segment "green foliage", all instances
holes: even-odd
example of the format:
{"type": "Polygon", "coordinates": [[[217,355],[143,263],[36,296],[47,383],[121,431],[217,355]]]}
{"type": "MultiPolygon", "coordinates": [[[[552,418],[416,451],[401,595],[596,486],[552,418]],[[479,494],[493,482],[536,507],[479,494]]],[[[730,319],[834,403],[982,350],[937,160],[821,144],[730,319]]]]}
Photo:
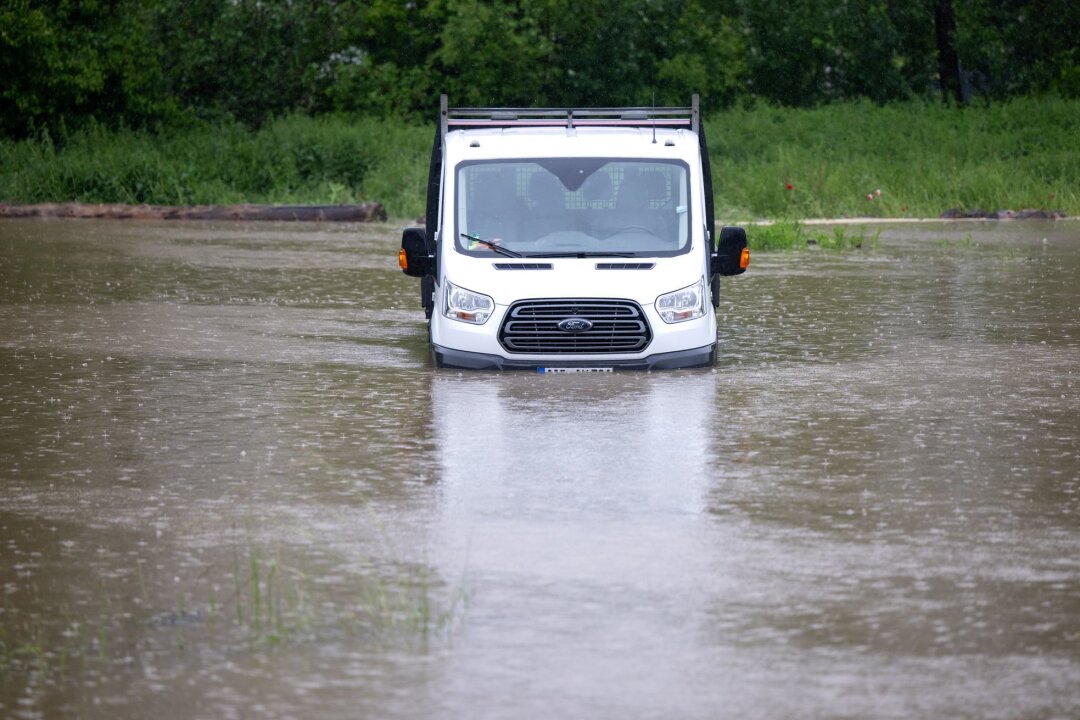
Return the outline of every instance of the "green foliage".
{"type": "Polygon", "coordinates": [[[744,0],[740,2],[751,38],[751,69],[754,89],[763,97],[789,104],[805,106],[845,98],[866,98],[879,102],[898,100],[925,95],[932,84],[936,69],[932,1],[916,0],[906,3],[871,1],[840,3],[828,0],[744,0]]]}
{"type": "Polygon", "coordinates": [[[169,114],[176,105],[160,90],[160,75],[150,37],[151,16],[144,0],[74,0],[40,3],[27,0],[1,0],[0,13],[0,134],[17,137],[33,132],[35,128],[75,125],[92,118],[122,123],[156,120],[169,114]]]}
{"type": "Polygon", "coordinates": [[[665,39],[666,44],[658,62],[656,74],[657,102],[662,105],[681,106],[695,92],[700,94],[706,107],[717,108],[730,106],[745,89],[748,82],[747,46],[741,24],[734,18],[711,13],[695,0],[691,0],[665,39]]]}
{"type": "MultiPolygon", "coordinates": [[[[818,217],[936,217],[947,209],[1047,208],[1080,215],[1080,100],[1016,99],[988,107],[950,108],[918,101],[881,107],[868,103],[833,104],[815,109],[784,109],[767,106],[735,107],[706,120],[715,185],[717,216],[724,221],[775,218],[791,220],[818,217]]],[[[113,131],[95,123],[54,140],[48,133],[24,142],[0,141],[0,201],[21,202],[73,201],[184,204],[252,202],[303,203],[351,202],[358,199],[380,201],[394,218],[422,215],[432,125],[336,115],[313,118],[298,114],[271,120],[255,131],[235,122],[200,124],[165,132],[113,131]]]]}
{"type": "Polygon", "coordinates": [[[0,198],[26,202],[72,201],[98,203],[115,202],[175,205],[242,203],[309,203],[378,200],[397,216],[421,212],[430,129],[383,121],[326,116],[317,119],[298,115],[271,121],[255,132],[235,123],[214,123],[158,134],[134,131],[114,132],[95,124],[66,136],[59,151],[49,137],[19,142],[0,142],[0,198]]]}
{"type": "Polygon", "coordinates": [[[1002,2],[998,0],[954,0],[957,16],[957,41],[963,65],[975,90],[997,99],[1019,94],[1053,93],[1072,98],[1080,97],[1080,45],[1077,41],[1075,28],[1080,27],[1080,3],[1057,0],[1028,0],[1024,2],[1002,2]]]}
{"type": "Polygon", "coordinates": [[[536,95],[542,91],[545,77],[534,69],[551,55],[552,44],[541,32],[534,18],[519,14],[509,5],[468,0],[454,2],[454,11],[450,16],[442,33],[443,43],[434,58],[443,71],[447,90],[459,105],[488,106],[496,103],[513,106],[528,106],[536,95]],[[491,92],[498,88],[497,96],[491,92]]]}
{"type": "Polygon", "coordinates": [[[787,220],[774,223],[765,223],[747,228],[748,247],[753,251],[782,251],[807,248],[807,236],[803,225],[793,220],[787,220]]]}
{"type": "Polygon", "coordinates": [[[866,104],[836,104],[805,110],[766,107],[736,108],[713,117],[706,123],[713,167],[718,218],[936,217],[947,209],[1045,208],[1080,214],[1080,102],[1049,99],[1015,99],[988,107],[951,108],[919,101],[882,107],[866,104]]]}
{"type": "Polygon", "coordinates": [[[780,251],[803,250],[810,248],[839,251],[865,250],[876,250],[881,230],[870,232],[865,226],[855,227],[839,225],[826,229],[814,228],[793,220],[786,220],[773,223],[765,223],[747,228],[748,244],[752,251],[780,251]]]}
{"type": "Polygon", "coordinates": [[[323,3],[293,3],[286,0],[185,0],[177,2],[159,2],[155,29],[159,55],[170,94],[207,117],[227,117],[258,125],[271,116],[311,105],[306,84],[310,64],[327,56],[327,50],[335,46],[340,23],[352,21],[354,6],[323,3]]]}
{"type": "Polygon", "coordinates": [[[355,112],[384,117],[427,119],[433,114],[439,92],[448,92],[454,105],[596,106],[601,105],[685,105],[696,91],[709,111],[757,101],[805,107],[860,98],[879,103],[939,97],[935,10],[943,5],[955,9],[955,37],[965,86],[989,98],[1048,93],[1080,97],[1080,47],[1064,28],[1080,27],[1080,4],[1067,0],[915,0],[905,3],[865,0],[612,0],[597,4],[566,0],[341,0],[303,3],[289,0],[0,0],[0,135],[23,138],[47,127],[55,137],[93,121],[112,127],[176,127],[193,120],[238,121],[255,128],[287,113],[355,112]]]}

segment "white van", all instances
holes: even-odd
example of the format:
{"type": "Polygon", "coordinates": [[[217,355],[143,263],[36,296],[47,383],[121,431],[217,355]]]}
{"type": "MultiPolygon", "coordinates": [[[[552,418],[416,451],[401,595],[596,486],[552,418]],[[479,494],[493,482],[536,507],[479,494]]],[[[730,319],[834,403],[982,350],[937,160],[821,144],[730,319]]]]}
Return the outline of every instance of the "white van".
{"type": "Polygon", "coordinates": [[[449,108],[444,94],[429,170],[426,226],[405,229],[398,261],[405,274],[421,278],[421,303],[428,318],[433,359],[439,367],[557,371],[607,371],[617,369],[665,369],[707,366],[714,362],[717,333],[715,311],[720,276],[744,273],[749,261],[745,231],[736,227],[724,227],[715,246],[712,181],[697,94],[688,108],[523,109],[519,108],[449,108]]]}

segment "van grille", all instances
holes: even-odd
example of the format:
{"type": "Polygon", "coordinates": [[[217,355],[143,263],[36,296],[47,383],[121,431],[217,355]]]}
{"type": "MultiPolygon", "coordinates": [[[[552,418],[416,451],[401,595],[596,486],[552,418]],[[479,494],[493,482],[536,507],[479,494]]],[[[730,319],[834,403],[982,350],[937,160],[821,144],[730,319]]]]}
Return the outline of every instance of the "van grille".
{"type": "Polygon", "coordinates": [[[505,318],[499,333],[500,344],[510,353],[563,354],[635,353],[644,350],[651,341],[651,331],[641,308],[637,303],[625,300],[571,299],[521,301],[512,305],[505,318]],[[586,319],[592,327],[584,332],[569,332],[559,328],[559,323],[570,318],[586,319]]]}
{"type": "Polygon", "coordinates": [[[553,269],[553,265],[550,263],[493,263],[493,266],[498,270],[549,270],[553,269]]]}
{"type": "Polygon", "coordinates": [[[595,266],[597,270],[649,270],[654,268],[655,264],[650,262],[648,263],[597,263],[595,266]]]}

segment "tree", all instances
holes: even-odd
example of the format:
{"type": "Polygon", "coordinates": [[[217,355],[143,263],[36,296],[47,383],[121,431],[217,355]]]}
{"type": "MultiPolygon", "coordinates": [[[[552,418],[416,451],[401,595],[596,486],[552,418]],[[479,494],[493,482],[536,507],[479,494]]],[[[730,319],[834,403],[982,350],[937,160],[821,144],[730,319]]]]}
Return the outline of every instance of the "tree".
{"type": "Polygon", "coordinates": [[[951,0],[936,0],[934,16],[938,66],[938,74],[942,92],[947,96],[952,96],[959,103],[964,103],[967,99],[965,94],[959,57],[956,47],[956,17],[951,0]]]}
{"type": "Polygon", "coordinates": [[[552,43],[541,32],[536,19],[510,3],[492,3],[475,0],[457,0],[449,4],[449,16],[440,34],[441,46],[433,58],[444,79],[444,88],[458,105],[490,106],[494,105],[529,106],[547,91],[552,43]]]}
{"type": "Polygon", "coordinates": [[[348,22],[351,4],[321,3],[296,3],[289,0],[169,0],[158,3],[155,27],[155,37],[168,91],[185,106],[213,116],[228,116],[256,125],[269,116],[303,108],[312,103],[307,77],[310,66],[324,59],[336,49],[340,25],[348,22]]]}
{"type": "Polygon", "coordinates": [[[1072,0],[953,0],[957,23],[956,41],[959,58],[974,89],[990,97],[1004,97],[1012,95],[1053,92],[1080,98],[1080,46],[1076,41],[1076,28],[1080,26],[1080,5],[1072,0]]]}
{"type": "Polygon", "coordinates": [[[749,33],[749,56],[752,93],[788,105],[807,106],[835,100],[864,97],[882,103],[925,94],[933,81],[933,28],[927,0],[897,3],[880,0],[784,0],[742,0],[740,5],[749,33]]]}
{"type": "Polygon", "coordinates": [[[687,3],[665,39],[657,66],[656,78],[657,96],[661,103],[667,105],[684,105],[695,91],[700,94],[705,108],[714,109],[731,105],[740,96],[747,92],[749,77],[744,26],[740,19],[715,6],[707,7],[696,0],[687,3]]]}
{"type": "Polygon", "coordinates": [[[155,120],[167,106],[167,97],[159,89],[160,77],[150,39],[150,13],[142,0],[58,0],[32,3],[27,0],[2,0],[0,7],[0,115],[0,133],[17,137],[33,132],[35,128],[77,123],[91,119],[140,125],[155,120]]]}

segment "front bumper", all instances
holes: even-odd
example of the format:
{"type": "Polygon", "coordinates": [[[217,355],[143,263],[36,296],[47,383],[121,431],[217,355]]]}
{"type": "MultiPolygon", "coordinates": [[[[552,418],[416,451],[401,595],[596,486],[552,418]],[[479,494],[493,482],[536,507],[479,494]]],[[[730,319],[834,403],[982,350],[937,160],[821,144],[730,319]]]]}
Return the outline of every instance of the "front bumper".
{"type": "Polygon", "coordinates": [[[540,361],[521,358],[506,358],[498,355],[457,350],[432,344],[432,353],[436,367],[457,368],[476,370],[538,370],[544,368],[610,368],[620,370],[665,370],[706,367],[714,363],[716,343],[699,348],[655,354],[639,359],[621,359],[540,361]]]}

